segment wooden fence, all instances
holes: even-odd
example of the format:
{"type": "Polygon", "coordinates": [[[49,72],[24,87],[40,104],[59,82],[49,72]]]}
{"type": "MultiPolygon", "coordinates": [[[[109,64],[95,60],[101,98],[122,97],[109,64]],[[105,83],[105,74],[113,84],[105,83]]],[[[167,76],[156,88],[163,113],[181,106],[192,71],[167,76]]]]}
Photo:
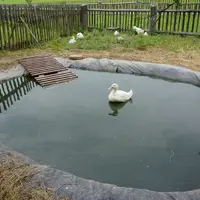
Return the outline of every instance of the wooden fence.
{"type": "MultiPolygon", "coordinates": [[[[172,3],[175,1],[173,0],[136,0],[137,2],[144,3],[148,3],[146,2],[151,3],[160,3],[158,2],[167,3],[172,3]]],[[[199,3],[199,0],[179,0],[181,4],[188,3],[199,3]]]]}
{"type": "Polygon", "coordinates": [[[74,6],[66,5],[50,5],[40,4],[36,6],[20,5],[0,5],[0,50],[17,49],[24,48],[37,43],[38,45],[41,43],[49,40],[56,36],[62,36],[71,35],[72,31],[80,29],[81,26],[84,25],[84,6],[82,7],[79,5],[74,6]]]}
{"type": "MultiPolygon", "coordinates": [[[[98,2],[100,3],[92,3],[88,4],[88,8],[90,9],[94,8],[99,9],[97,8],[106,9],[150,9],[151,5],[151,3],[147,2],[140,2],[142,3],[136,2],[123,2],[119,3],[113,2],[115,3],[104,3],[98,2]]],[[[200,8],[200,2],[187,3],[183,3],[178,6],[178,8],[176,4],[170,5],[169,3],[159,2],[157,3],[158,9],[164,9],[168,7],[170,8],[168,9],[181,9],[185,10],[188,9],[199,10],[200,8]]]]}
{"type": "MultiPolygon", "coordinates": [[[[60,1],[56,1],[57,3],[62,4],[95,4],[100,3],[105,4],[109,3],[107,4],[113,4],[118,3],[116,4],[125,3],[128,1],[126,0],[62,0],[60,1]]],[[[159,2],[166,3],[172,3],[175,1],[173,0],[134,0],[131,2],[144,3],[161,3],[159,2]]],[[[180,3],[199,3],[199,0],[180,0],[180,3]]]]}
{"type": "Polygon", "coordinates": [[[9,50],[25,48],[36,44],[40,46],[43,43],[55,37],[71,35],[75,31],[79,31],[80,29],[90,27],[100,29],[106,29],[133,30],[133,26],[137,26],[147,30],[151,28],[150,32],[182,34],[191,35],[200,35],[200,3],[186,3],[177,8],[178,7],[171,7],[167,10],[167,3],[159,3],[153,11],[150,3],[145,3],[127,2],[129,3],[107,4],[99,4],[95,7],[85,5],[53,4],[40,4],[32,6],[24,5],[0,5],[0,50],[9,50]]]}
{"type": "MultiPolygon", "coordinates": [[[[172,3],[175,1],[173,0],[135,0],[141,3],[145,2],[146,4],[146,2],[153,3],[157,3],[161,2],[166,3],[172,3]]],[[[198,0],[180,0],[180,3],[197,3],[200,1],[198,0]]]]}
{"type": "Polygon", "coordinates": [[[135,26],[148,30],[152,33],[154,32],[159,33],[170,33],[174,34],[195,35],[200,35],[200,9],[196,10],[188,9],[187,10],[179,9],[168,10],[156,9],[158,8],[153,6],[149,9],[98,9],[88,9],[88,23],[89,27],[101,29],[124,30],[124,31],[133,30],[133,26],[135,26]]]}
{"type": "Polygon", "coordinates": [[[32,88],[36,86],[36,82],[30,80],[26,77],[24,76],[16,78],[6,81],[0,82],[0,113],[1,113],[5,110],[6,110],[17,101],[29,92],[32,88]]]}

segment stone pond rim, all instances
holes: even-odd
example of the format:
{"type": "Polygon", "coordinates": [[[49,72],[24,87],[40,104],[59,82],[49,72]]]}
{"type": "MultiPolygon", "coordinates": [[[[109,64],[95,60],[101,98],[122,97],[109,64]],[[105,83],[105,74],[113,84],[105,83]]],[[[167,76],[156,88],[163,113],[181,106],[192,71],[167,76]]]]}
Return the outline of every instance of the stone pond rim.
{"type": "MultiPolygon", "coordinates": [[[[123,187],[118,187],[115,185],[107,184],[81,178],[66,172],[58,170],[48,167],[44,168],[44,166],[40,165],[23,155],[11,150],[2,144],[0,143],[0,164],[3,159],[1,158],[7,154],[12,153],[21,158],[26,162],[30,164],[36,164],[44,169],[40,173],[32,177],[32,182],[40,184],[44,183],[48,187],[55,189],[59,188],[59,193],[73,200],[200,200],[200,189],[183,192],[157,192],[144,189],[127,188],[123,187]]],[[[97,71],[107,72],[132,74],[156,77],[184,83],[188,83],[196,86],[200,86],[200,72],[196,72],[183,67],[159,64],[155,64],[142,62],[120,60],[98,59],[89,58],[81,60],[70,60],[62,58],[55,58],[66,67],[77,69],[97,71]]],[[[0,74],[0,81],[24,74],[25,72],[21,66],[17,65],[12,69],[0,74]]]]}

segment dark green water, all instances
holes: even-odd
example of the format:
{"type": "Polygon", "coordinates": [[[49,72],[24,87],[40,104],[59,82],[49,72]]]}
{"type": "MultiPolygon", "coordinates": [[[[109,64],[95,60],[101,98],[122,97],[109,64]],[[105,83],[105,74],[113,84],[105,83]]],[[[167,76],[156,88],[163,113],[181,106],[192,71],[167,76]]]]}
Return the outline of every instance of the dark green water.
{"type": "MultiPolygon", "coordinates": [[[[144,188],[160,191],[186,190],[200,188],[200,109],[199,105],[200,99],[200,89],[190,85],[157,80],[146,77],[138,77],[131,75],[121,75],[82,71],[77,71],[79,78],[69,84],[65,84],[49,89],[44,89],[38,86],[34,87],[30,90],[31,82],[27,85],[26,94],[22,98],[0,114],[0,141],[12,148],[27,155],[36,160],[56,167],[82,177],[98,181],[116,184],[120,186],[144,188]],[[113,112],[108,103],[108,87],[114,82],[118,83],[123,90],[133,89],[135,93],[132,103],[128,103],[117,112],[114,106],[114,116],[108,114],[113,112]]],[[[3,94],[2,84],[0,88],[3,94]]]]}

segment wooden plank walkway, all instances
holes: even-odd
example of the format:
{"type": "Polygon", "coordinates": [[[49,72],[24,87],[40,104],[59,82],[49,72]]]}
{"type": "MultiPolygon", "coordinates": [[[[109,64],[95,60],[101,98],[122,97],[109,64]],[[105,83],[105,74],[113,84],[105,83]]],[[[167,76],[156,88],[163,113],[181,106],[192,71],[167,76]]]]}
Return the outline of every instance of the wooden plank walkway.
{"type": "Polygon", "coordinates": [[[68,82],[78,77],[72,72],[68,70],[66,71],[62,71],[57,73],[49,74],[48,75],[35,77],[35,78],[41,85],[45,87],[45,86],[49,86],[62,83],[64,82],[68,82]]]}
{"type": "Polygon", "coordinates": [[[42,87],[48,87],[52,85],[64,83],[73,80],[78,77],[71,71],[58,62],[58,61],[51,56],[49,55],[41,55],[39,56],[33,56],[21,59],[19,62],[42,87]]]}

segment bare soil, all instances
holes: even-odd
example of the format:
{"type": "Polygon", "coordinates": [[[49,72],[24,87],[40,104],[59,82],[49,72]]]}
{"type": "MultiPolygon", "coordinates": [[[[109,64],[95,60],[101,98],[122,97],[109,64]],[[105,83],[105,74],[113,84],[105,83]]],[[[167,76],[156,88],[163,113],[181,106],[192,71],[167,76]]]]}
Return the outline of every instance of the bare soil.
{"type": "Polygon", "coordinates": [[[6,69],[13,65],[13,64],[17,63],[17,60],[23,57],[35,55],[40,54],[47,54],[45,53],[51,54],[55,56],[68,57],[71,55],[80,55],[80,53],[84,58],[88,57],[97,58],[123,59],[128,60],[132,60],[148,62],[174,65],[181,66],[197,71],[200,71],[200,53],[196,51],[186,51],[188,52],[182,51],[176,52],[163,48],[158,48],[136,49],[125,49],[115,48],[111,50],[96,51],[94,50],[80,50],[60,51],[44,50],[32,49],[7,53],[0,55],[0,69],[6,69]]]}

